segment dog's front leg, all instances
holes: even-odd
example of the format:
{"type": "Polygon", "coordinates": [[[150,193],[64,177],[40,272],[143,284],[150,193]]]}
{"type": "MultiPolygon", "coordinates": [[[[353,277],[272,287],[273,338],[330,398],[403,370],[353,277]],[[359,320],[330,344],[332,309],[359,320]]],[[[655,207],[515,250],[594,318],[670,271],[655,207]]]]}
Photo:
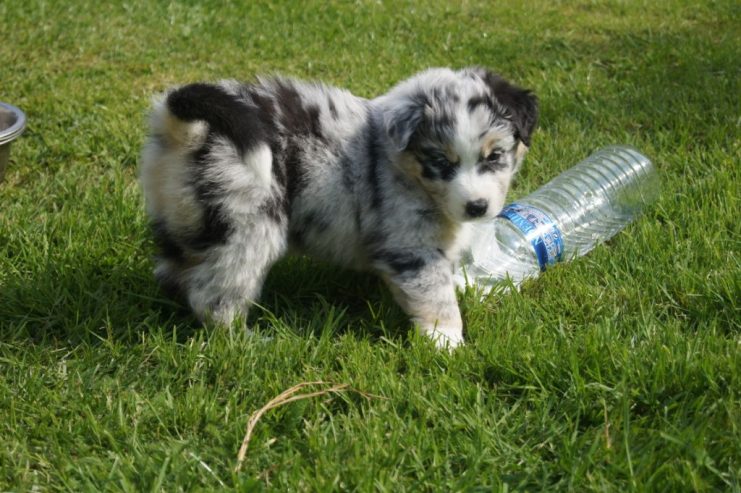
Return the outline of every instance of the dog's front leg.
{"type": "Polygon", "coordinates": [[[398,303],[411,317],[422,333],[433,339],[438,347],[451,349],[463,343],[462,321],[456,297],[450,261],[436,250],[427,254],[402,252],[384,254],[382,270],[385,279],[398,303]]]}

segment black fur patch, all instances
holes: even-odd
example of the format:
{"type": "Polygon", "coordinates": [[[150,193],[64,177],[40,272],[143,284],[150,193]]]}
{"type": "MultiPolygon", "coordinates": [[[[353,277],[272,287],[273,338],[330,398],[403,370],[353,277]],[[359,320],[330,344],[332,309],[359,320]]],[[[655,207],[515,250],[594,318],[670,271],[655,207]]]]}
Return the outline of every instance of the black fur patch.
{"type": "Polygon", "coordinates": [[[306,112],[308,117],[309,125],[309,133],[321,141],[327,141],[323,134],[323,132],[320,121],[320,108],[316,105],[311,105],[306,108],[306,112]]]}
{"type": "Polygon", "coordinates": [[[222,214],[220,205],[207,204],[204,208],[204,213],[202,227],[198,233],[186,239],[187,245],[195,250],[204,250],[214,245],[227,243],[226,242],[231,232],[231,226],[225,219],[222,214]]]}
{"type": "Polygon", "coordinates": [[[153,221],[151,226],[155,242],[158,248],[159,255],[164,258],[181,263],[186,259],[182,248],[168,230],[164,221],[160,220],[153,221]]]}
{"type": "Polygon", "coordinates": [[[267,200],[260,206],[260,210],[268,215],[274,222],[278,223],[282,223],[285,218],[284,212],[285,207],[284,202],[281,196],[276,195],[267,200]]]}
{"type": "Polygon", "coordinates": [[[480,106],[484,106],[493,112],[493,103],[490,98],[484,95],[478,95],[480,96],[475,96],[470,99],[467,104],[468,110],[469,112],[473,112],[476,108],[480,106]]]}
{"type": "Polygon", "coordinates": [[[283,159],[286,169],[286,204],[289,209],[285,211],[290,215],[290,205],[295,197],[301,193],[306,185],[306,173],[303,167],[303,160],[301,148],[293,142],[288,142],[283,159]]]}
{"type": "Polygon", "coordinates": [[[251,86],[243,86],[241,93],[245,99],[249,101],[257,108],[260,121],[262,122],[266,135],[266,139],[272,153],[272,173],[281,188],[285,191],[287,178],[285,167],[281,159],[277,159],[281,154],[281,149],[279,148],[276,136],[277,132],[276,117],[277,119],[276,106],[275,101],[270,97],[262,94],[256,90],[251,86]]]}
{"type": "Polygon", "coordinates": [[[514,125],[515,129],[515,137],[522,141],[526,146],[530,146],[530,139],[537,123],[538,115],[538,103],[537,98],[531,91],[520,88],[511,84],[503,78],[484,69],[480,69],[478,73],[489,87],[497,101],[506,108],[510,118],[514,125]]]}
{"type": "Polygon", "coordinates": [[[284,130],[284,136],[287,143],[282,156],[285,163],[285,178],[286,199],[284,203],[286,212],[290,215],[290,206],[294,198],[302,192],[306,185],[306,172],[303,165],[303,152],[301,138],[313,138],[325,144],[326,140],[322,130],[320,118],[320,109],[317,105],[304,106],[301,96],[288,82],[280,81],[277,85],[276,97],[280,110],[280,124],[284,130]]]}
{"type": "Polygon", "coordinates": [[[274,124],[276,113],[274,101],[270,98],[263,95],[253,89],[248,89],[245,94],[245,95],[259,110],[261,122],[267,126],[274,127],[274,124]]]}
{"type": "Polygon", "coordinates": [[[309,136],[314,137],[323,142],[326,140],[323,134],[320,121],[320,108],[316,105],[304,106],[302,98],[295,88],[286,83],[282,82],[277,85],[277,100],[281,110],[281,118],[280,122],[285,129],[292,135],[309,136]]]}
{"type": "Polygon", "coordinates": [[[491,161],[487,162],[481,163],[477,169],[477,173],[480,174],[490,173],[494,173],[501,170],[507,168],[506,164],[500,161],[495,161],[497,162],[491,161]]]}
{"type": "Polygon", "coordinates": [[[425,260],[421,257],[415,254],[410,252],[386,250],[382,249],[375,252],[373,259],[384,263],[390,267],[396,274],[402,274],[412,272],[417,272],[423,268],[426,264],[425,260]]]}
{"type": "Polygon", "coordinates": [[[489,155],[479,162],[477,170],[478,174],[493,173],[505,169],[507,165],[506,161],[502,159],[504,156],[504,152],[496,148],[489,154],[489,155]]]}
{"type": "Polygon", "coordinates": [[[196,83],[181,87],[170,94],[167,99],[167,106],[171,113],[179,119],[187,122],[201,120],[208,123],[210,132],[221,135],[232,141],[242,155],[259,143],[265,141],[265,131],[261,122],[256,113],[256,108],[251,107],[238,98],[226,92],[223,88],[212,84],[196,83]]]}
{"type": "Polygon", "coordinates": [[[312,232],[317,234],[321,234],[327,230],[330,225],[329,221],[323,218],[320,214],[315,211],[310,211],[291,221],[291,226],[289,232],[289,239],[295,246],[304,246],[306,235],[312,232]]]}
{"type": "Polygon", "coordinates": [[[231,230],[230,226],[221,211],[221,206],[215,199],[224,192],[219,185],[206,179],[205,170],[210,164],[208,160],[211,149],[212,139],[210,136],[204,145],[192,155],[191,180],[196,193],[196,197],[203,210],[203,216],[201,229],[184,240],[188,246],[197,250],[203,250],[213,245],[226,243],[231,230]]]}
{"type": "Polygon", "coordinates": [[[422,176],[429,180],[442,180],[448,182],[454,178],[458,170],[457,166],[449,162],[445,156],[439,151],[428,149],[418,149],[415,153],[416,158],[422,167],[422,176]]]}

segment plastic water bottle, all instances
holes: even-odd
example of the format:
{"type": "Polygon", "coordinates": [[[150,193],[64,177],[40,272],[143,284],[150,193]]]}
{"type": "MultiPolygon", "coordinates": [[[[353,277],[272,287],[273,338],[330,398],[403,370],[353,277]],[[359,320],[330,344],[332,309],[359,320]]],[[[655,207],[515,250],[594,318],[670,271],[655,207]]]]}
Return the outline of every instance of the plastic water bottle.
{"type": "Polygon", "coordinates": [[[461,267],[456,275],[458,282],[488,287],[508,278],[517,286],[525,279],[537,276],[550,265],[586,254],[597,245],[613,236],[639,215],[645,206],[656,200],[659,192],[658,176],[650,160],[633,148],[625,146],[614,146],[601,149],[526,197],[506,206],[494,220],[475,224],[471,250],[464,253],[461,267]]]}

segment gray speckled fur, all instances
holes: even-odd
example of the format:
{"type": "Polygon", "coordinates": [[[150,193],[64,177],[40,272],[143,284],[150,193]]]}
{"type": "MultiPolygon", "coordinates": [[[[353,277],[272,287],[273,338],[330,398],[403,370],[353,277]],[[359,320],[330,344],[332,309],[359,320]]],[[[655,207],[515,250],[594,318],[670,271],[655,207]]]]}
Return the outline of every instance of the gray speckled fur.
{"type": "Polygon", "coordinates": [[[462,342],[462,325],[452,278],[452,268],[467,240],[469,216],[467,207],[473,200],[489,204],[484,217],[494,217],[502,207],[512,177],[526,153],[537,109],[534,97],[479,67],[461,70],[431,69],[398,84],[383,96],[367,101],[338,88],[280,78],[259,79],[254,85],[225,80],[217,84],[176,88],[153,104],[150,137],[144,148],[140,176],[148,210],[163,248],[155,272],[161,282],[182,292],[197,316],[226,324],[243,315],[258,297],[265,276],[271,265],[289,250],[304,253],[351,268],[376,272],[386,281],[400,305],[438,345],[452,347],[462,342]],[[212,107],[194,100],[199,93],[214,98],[212,107]],[[511,103],[511,92],[526,102],[523,108],[511,103]]]}

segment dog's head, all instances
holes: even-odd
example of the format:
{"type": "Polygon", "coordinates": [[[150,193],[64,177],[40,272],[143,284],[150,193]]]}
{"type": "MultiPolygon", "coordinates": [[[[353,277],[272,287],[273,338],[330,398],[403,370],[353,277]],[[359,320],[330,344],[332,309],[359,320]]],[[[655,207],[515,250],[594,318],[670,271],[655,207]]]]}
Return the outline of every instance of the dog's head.
{"type": "Polygon", "coordinates": [[[537,120],[537,98],[528,91],[512,85],[499,76],[481,68],[470,68],[455,72],[447,69],[432,69],[421,73],[401,83],[380,99],[386,134],[396,153],[396,163],[403,172],[410,176],[434,199],[441,211],[454,221],[459,222],[485,217],[493,217],[501,210],[512,178],[520,166],[530,144],[530,139],[537,120]]]}

